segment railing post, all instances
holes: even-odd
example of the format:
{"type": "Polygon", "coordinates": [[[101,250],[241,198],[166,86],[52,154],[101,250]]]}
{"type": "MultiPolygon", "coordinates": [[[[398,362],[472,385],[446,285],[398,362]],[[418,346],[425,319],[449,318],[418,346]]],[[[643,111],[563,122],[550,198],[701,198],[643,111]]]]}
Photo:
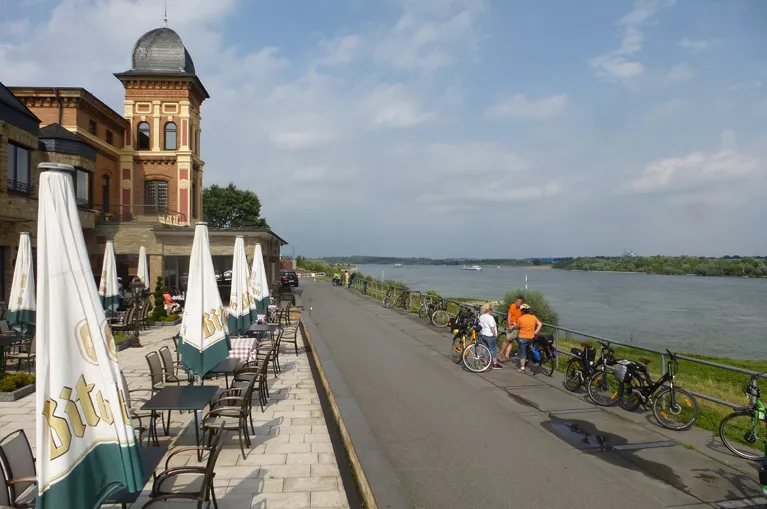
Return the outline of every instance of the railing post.
{"type": "Polygon", "coordinates": [[[555,329],[555,348],[557,353],[555,362],[556,368],[558,371],[559,365],[559,355],[560,351],[559,344],[559,328],[555,329]]]}
{"type": "Polygon", "coordinates": [[[666,361],[666,357],[665,353],[661,353],[661,376],[663,376],[666,372],[667,368],[666,361]]]}

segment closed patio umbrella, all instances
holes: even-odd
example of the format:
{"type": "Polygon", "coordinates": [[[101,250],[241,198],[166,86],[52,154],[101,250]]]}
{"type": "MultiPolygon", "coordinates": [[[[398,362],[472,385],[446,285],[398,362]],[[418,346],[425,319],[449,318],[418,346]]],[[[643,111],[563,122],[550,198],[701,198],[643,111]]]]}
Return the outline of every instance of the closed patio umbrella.
{"type": "Polygon", "coordinates": [[[261,244],[257,243],[255,248],[254,257],[252,265],[250,288],[254,299],[255,305],[253,321],[257,320],[259,315],[266,315],[270,301],[268,282],[265,269],[261,244]]]}
{"type": "Polygon", "coordinates": [[[97,292],[84,239],[72,182],[73,167],[52,163],[40,163],[37,247],[38,260],[36,396],[36,433],[37,509],[96,508],[115,491],[124,488],[133,493],[143,488],[140,456],[127,410],[114,341],[97,292]],[[62,169],[72,174],[46,169],[62,169]]]}
{"type": "Polygon", "coordinates": [[[149,268],[146,249],[144,246],[141,246],[139,251],[138,272],[137,276],[144,284],[147,289],[151,289],[150,288],[151,283],[149,273],[149,268]]]}
{"type": "Polygon", "coordinates": [[[186,298],[180,333],[179,351],[184,368],[195,373],[201,378],[228,356],[231,348],[225,313],[218,288],[209,243],[207,223],[197,223],[190,260],[186,298]]]}
{"type": "Polygon", "coordinates": [[[9,325],[20,332],[28,332],[35,326],[36,316],[35,282],[30,235],[27,231],[21,234],[12,283],[7,318],[9,325]]]}
{"type": "Polygon", "coordinates": [[[248,330],[252,322],[251,305],[255,310],[255,303],[252,298],[249,283],[249,271],[246,256],[244,238],[243,236],[237,236],[235,242],[234,249],[230,299],[229,305],[227,310],[228,314],[227,320],[229,332],[233,334],[241,334],[248,330]]]}
{"type": "Polygon", "coordinates": [[[120,306],[120,298],[118,285],[115,254],[113,241],[107,241],[105,250],[100,282],[98,292],[102,305],[105,310],[114,311],[120,306]]]}

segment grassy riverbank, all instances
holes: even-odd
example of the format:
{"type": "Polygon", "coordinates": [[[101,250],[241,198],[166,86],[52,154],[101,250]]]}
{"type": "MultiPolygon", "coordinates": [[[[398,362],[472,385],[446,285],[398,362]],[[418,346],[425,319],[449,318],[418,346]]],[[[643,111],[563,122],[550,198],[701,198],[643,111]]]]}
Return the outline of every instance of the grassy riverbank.
{"type": "MultiPolygon", "coordinates": [[[[717,398],[738,405],[746,405],[748,402],[743,392],[743,388],[749,381],[749,376],[680,359],[677,384],[685,389],[717,398]]],[[[721,420],[733,410],[729,407],[698,398],[699,416],[694,425],[717,433],[721,420]]],[[[646,358],[652,360],[648,368],[654,380],[660,376],[661,364],[661,355],[630,347],[613,346],[617,358],[636,360],[646,358]]],[[[690,357],[757,372],[767,372],[767,361],[757,360],[744,360],[688,354],[684,354],[690,357]]],[[[580,348],[581,342],[590,343],[598,350],[598,343],[587,336],[566,335],[563,331],[558,334],[558,347],[561,352],[569,352],[572,347],[580,348]]],[[[410,312],[418,313],[421,297],[421,293],[413,293],[410,312]]],[[[473,298],[457,298],[452,300],[474,306],[489,301],[473,298]]],[[[452,316],[458,312],[458,303],[447,303],[446,309],[452,316]]],[[[563,372],[570,356],[561,354],[559,370],[563,372]]],[[[381,301],[384,296],[369,289],[368,295],[381,301]]],[[[409,289],[404,283],[387,281],[386,284],[409,289]]],[[[496,302],[496,310],[504,315],[503,306],[496,302]]],[[[364,276],[369,281],[382,282],[373,277],[364,276]]],[[[767,383],[761,382],[762,390],[767,390],[767,383]]],[[[437,296],[436,292],[427,292],[432,295],[437,296]]]]}
{"type": "Polygon", "coordinates": [[[767,261],[763,258],[742,258],[738,257],[718,258],[713,258],[686,256],[678,257],[655,256],[651,257],[608,257],[561,259],[554,264],[553,268],[578,271],[587,271],[637,273],[672,275],[723,276],[738,277],[767,277],[767,261]]]}

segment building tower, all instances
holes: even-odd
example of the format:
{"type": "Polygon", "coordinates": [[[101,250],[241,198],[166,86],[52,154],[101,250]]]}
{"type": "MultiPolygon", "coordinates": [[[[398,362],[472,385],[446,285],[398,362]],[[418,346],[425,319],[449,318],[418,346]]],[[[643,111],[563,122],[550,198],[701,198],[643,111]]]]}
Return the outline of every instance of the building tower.
{"type": "Polygon", "coordinates": [[[192,224],[202,218],[201,201],[203,162],[200,157],[201,103],[210,97],[196,74],[192,59],[177,33],[165,26],[148,32],[139,38],[133,49],[131,70],[115,75],[125,86],[124,114],[131,127],[125,131],[125,148],[120,159],[120,201],[124,212],[139,215],[177,215],[180,224],[192,224]]]}

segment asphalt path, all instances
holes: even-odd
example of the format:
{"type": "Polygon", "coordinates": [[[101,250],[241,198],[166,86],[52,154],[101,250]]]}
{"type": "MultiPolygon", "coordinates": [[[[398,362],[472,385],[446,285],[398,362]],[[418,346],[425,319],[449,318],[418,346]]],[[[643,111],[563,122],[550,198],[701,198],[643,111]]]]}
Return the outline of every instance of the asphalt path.
{"type": "Polygon", "coordinates": [[[517,401],[486,379],[463,370],[448,359],[449,339],[412,319],[347,289],[319,283],[307,283],[302,288],[305,308],[312,307],[311,316],[375,436],[416,508],[437,509],[521,507],[530,508],[560,508],[613,507],[644,509],[667,506],[652,495],[655,487],[662,491],[669,487],[658,481],[632,482],[623,469],[563,442],[541,425],[548,416],[517,401]],[[427,344],[422,338],[445,342],[443,353],[427,344]]]}

